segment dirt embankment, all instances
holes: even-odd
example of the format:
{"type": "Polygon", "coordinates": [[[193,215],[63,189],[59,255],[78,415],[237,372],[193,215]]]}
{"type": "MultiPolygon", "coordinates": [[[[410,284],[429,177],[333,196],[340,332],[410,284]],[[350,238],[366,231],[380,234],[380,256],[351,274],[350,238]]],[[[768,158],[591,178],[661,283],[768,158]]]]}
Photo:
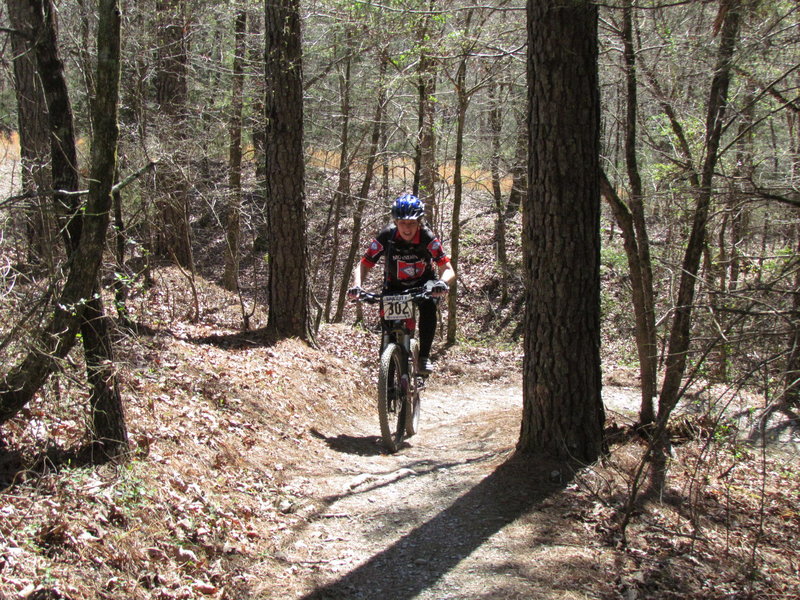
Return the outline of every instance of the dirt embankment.
{"type": "MultiPolygon", "coordinates": [[[[763,455],[731,438],[710,444],[708,430],[686,429],[695,435],[677,445],[667,493],[637,510],[624,546],[617,535],[618,518],[642,445],[635,438],[614,440],[609,459],[573,474],[559,465],[514,456],[522,404],[518,352],[462,347],[439,357],[439,367],[423,397],[421,431],[394,456],[382,452],[374,407],[375,336],[346,327],[325,327],[318,351],[293,340],[269,347],[235,333],[221,333],[218,322],[236,322],[236,306],[208,317],[214,324],[173,324],[146,343],[131,343],[120,356],[121,378],[136,455],[124,468],[31,468],[23,459],[37,449],[40,431],[80,438],[84,425],[60,416],[78,411],[46,395],[32,403],[23,419],[5,425],[0,465],[7,476],[0,500],[0,597],[145,599],[388,598],[398,599],[493,598],[796,598],[800,562],[791,541],[800,535],[796,459],[763,455]]],[[[625,424],[638,407],[638,393],[620,373],[610,377],[603,392],[610,420],[625,424]]],[[[170,304],[161,299],[151,321],[170,322],[170,304]]]]}

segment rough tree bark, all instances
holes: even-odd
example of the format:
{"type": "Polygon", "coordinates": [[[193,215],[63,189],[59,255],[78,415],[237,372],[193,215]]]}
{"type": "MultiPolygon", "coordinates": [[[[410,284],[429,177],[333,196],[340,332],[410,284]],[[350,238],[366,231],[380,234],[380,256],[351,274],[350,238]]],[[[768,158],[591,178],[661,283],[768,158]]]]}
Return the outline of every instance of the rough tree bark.
{"type": "Polygon", "coordinates": [[[50,141],[49,124],[44,93],[36,74],[36,62],[33,46],[31,4],[26,0],[6,0],[9,22],[16,33],[10,36],[13,58],[15,90],[17,105],[18,126],[22,171],[22,191],[31,197],[26,206],[25,224],[27,232],[28,260],[32,263],[42,263],[52,269],[54,261],[53,253],[55,246],[56,233],[51,210],[47,207],[47,200],[51,186],[49,165],[50,141]]]}
{"type": "Polygon", "coordinates": [[[268,329],[278,338],[295,337],[312,341],[313,335],[308,307],[306,209],[305,204],[303,130],[303,89],[301,31],[299,0],[277,0],[265,3],[265,54],[266,178],[266,209],[268,217],[269,245],[269,306],[268,329]]]}
{"type": "Polygon", "coordinates": [[[525,344],[522,422],[518,450],[585,462],[592,462],[602,453],[604,412],[601,396],[600,349],[600,296],[599,95],[597,61],[598,47],[597,36],[598,8],[591,0],[577,0],[566,4],[558,0],[529,0],[527,4],[528,26],[529,146],[530,150],[528,198],[523,211],[524,257],[526,284],[525,344]]]}

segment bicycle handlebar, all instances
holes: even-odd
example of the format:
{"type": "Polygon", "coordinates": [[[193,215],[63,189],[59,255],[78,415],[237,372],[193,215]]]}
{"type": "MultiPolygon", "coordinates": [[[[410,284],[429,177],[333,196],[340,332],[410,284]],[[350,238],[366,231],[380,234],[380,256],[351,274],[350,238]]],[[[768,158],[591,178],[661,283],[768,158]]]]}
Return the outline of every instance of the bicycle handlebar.
{"type": "Polygon", "coordinates": [[[407,290],[399,291],[389,291],[378,293],[373,293],[362,290],[359,291],[359,295],[354,301],[364,302],[370,304],[378,304],[384,296],[405,295],[411,295],[413,300],[422,299],[427,299],[432,298],[431,293],[423,286],[412,288],[407,290]]]}

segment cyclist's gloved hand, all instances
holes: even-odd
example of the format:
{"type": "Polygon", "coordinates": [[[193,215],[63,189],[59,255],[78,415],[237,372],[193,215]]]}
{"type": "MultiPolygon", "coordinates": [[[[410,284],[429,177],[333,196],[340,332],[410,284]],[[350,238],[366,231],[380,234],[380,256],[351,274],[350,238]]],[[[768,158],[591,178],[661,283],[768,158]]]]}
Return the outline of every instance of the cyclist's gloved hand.
{"type": "Polygon", "coordinates": [[[433,280],[426,282],[425,287],[428,292],[434,297],[443,297],[447,295],[449,287],[444,281],[438,280],[433,280]]]}
{"type": "Polygon", "coordinates": [[[355,286],[350,288],[347,292],[348,298],[352,301],[358,300],[362,291],[362,288],[358,286],[355,286]]]}

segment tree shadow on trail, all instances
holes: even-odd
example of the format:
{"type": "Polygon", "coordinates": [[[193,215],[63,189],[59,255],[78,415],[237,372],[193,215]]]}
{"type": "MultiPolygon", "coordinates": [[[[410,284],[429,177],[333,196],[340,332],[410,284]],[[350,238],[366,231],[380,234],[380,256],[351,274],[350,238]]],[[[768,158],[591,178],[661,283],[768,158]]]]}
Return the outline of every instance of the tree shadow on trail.
{"type": "Polygon", "coordinates": [[[279,336],[272,330],[265,327],[257,329],[227,334],[213,334],[205,336],[191,338],[186,340],[191,343],[215,346],[224,349],[247,349],[257,347],[271,347],[276,345],[279,340],[279,336]]]}
{"type": "Polygon", "coordinates": [[[314,436],[324,441],[332,450],[343,453],[361,456],[375,456],[387,453],[380,445],[380,437],[372,435],[364,436],[357,436],[342,434],[335,436],[326,436],[315,428],[311,428],[310,433],[314,436]]]}
{"type": "MultiPolygon", "coordinates": [[[[800,415],[790,406],[785,403],[777,402],[767,408],[754,422],[746,439],[749,444],[763,443],[768,445],[780,444],[787,449],[798,447],[795,441],[800,433],[800,415]]],[[[733,416],[734,420],[750,412],[749,411],[744,411],[733,416]]]]}
{"type": "Polygon", "coordinates": [[[29,453],[30,448],[7,448],[0,436],[0,492],[4,492],[21,483],[27,483],[67,469],[83,468],[88,466],[115,465],[114,461],[108,459],[102,452],[102,447],[96,442],[85,442],[69,448],[65,448],[52,444],[29,453]]]}
{"type": "Polygon", "coordinates": [[[305,596],[303,600],[325,600],[351,598],[376,598],[398,600],[411,599],[432,586],[505,526],[527,513],[543,500],[564,487],[571,477],[572,467],[534,456],[515,454],[492,473],[445,509],[428,521],[415,528],[393,544],[338,580],[317,589],[305,596]],[[559,471],[558,483],[552,480],[553,471],[559,471]]]}

